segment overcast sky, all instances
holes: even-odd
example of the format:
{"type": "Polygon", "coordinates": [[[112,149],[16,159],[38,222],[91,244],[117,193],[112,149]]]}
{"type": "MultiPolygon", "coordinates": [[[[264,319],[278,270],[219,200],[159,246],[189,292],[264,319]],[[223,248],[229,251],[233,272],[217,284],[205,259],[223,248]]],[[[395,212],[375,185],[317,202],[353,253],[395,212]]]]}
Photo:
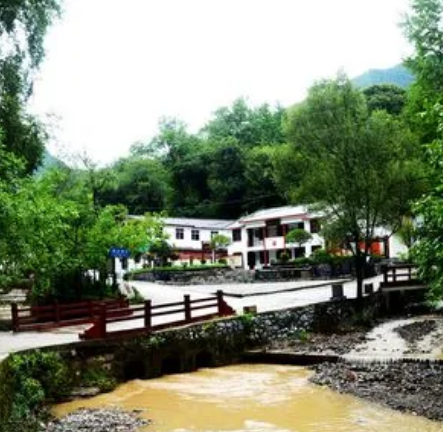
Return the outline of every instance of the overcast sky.
{"type": "Polygon", "coordinates": [[[47,55],[35,88],[32,109],[39,114],[56,116],[54,139],[48,149],[56,154],[85,152],[100,164],[106,164],[126,154],[132,142],[147,140],[155,134],[159,118],[163,116],[177,116],[196,130],[206,122],[214,110],[241,96],[247,97],[252,104],[279,102],[285,106],[295,103],[304,97],[307,88],[317,79],[334,76],[342,68],[351,78],[371,68],[386,68],[399,63],[408,54],[408,46],[398,25],[408,6],[408,0],[66,0],[64,18],[54,26],[47,36],[47,55]]]}

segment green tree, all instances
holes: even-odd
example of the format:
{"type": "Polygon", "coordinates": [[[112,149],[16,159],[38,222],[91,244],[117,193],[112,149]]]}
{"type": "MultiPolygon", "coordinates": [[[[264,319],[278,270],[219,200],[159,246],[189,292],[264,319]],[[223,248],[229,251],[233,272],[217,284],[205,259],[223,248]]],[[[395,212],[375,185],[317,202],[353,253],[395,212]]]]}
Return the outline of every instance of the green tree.
{"type": "Polygon", "coordinates": [[[342,235],[355,256],[358,298],[362,296],[364,264],[377,227],[389,227],[396,230],[403,215],[409,211],[409,203],[420,191],[419,173],[420,153],[413,136],[399,120],[382,111],[368,112],[365,99],[361,92],[355,89],[346,77],[340,76],[336,80],[320,82],[312,87],[305,102],[289,110],[286,127],[288,139],[292,145],[295,157],[299,161],[300,185],[294,184],[293,197],[302,202],[311,204],[325,216],[324,220],[340,224],[342,235]]]}
{"type": "Polygon", "coordinates": [[[411,0],[412,10],[404,24],[405,34],[414,48],[414,54],[407,59],[406,64],[415,75],[415,80],[410,89],[406,112],[413,127],[420,135],[421,143],[430,143],[439,136],[437,132],[440,122],[440,110],[434,110],[434,106],[443,104],[443,57],[440,50],[443,45],[443,32],[441,23],[443,11],[443,0],[411,0]]]}
{"type": "Polygon", "coordinates": [[[166,169],[158,159],[131,157],[129,158],[121,159],[110,168],[103,170],[105,177],[109,177],[109,181],[98,193],[98,201],[103,205],[109,204],[114,205],[120,204],[125,206],[131,214],[139,215],[148,212],[165,210],[167,208],[171,193],[169,182],[169,175],[166,169]]]}
{"type": "Polygon", "coordinates": [[[46,137],[43,126],[37,119],[26,112],[26,103],[31,94],[35,74],[44,56],[44,37],[53,20],[59,15],[61,0],[1,0],[0,5],[0,35],[1,39],[0,58],[0,127],[4,130],[3,143],[6,149],[23,158],[26,173],[30,173],[40,164],[43,152],[46,137]]]}
{"type": "Polygon", "coordinates": [[[363,90],[363,93],[366,98],[369,111],[384,110],[390,114],[395,115],[401,114],[406,103],[407,94],[405,90],[395,85],[389,84],[380,84],[371,86],[363,90]]]}
{"type": "Polygon", "coordinates": [[[211,250],[213,251],[213,261],[215,262],[216,260],[217,252],[223,250],[224,250],[231,244],[231,240],[228,236],[221,234],[216,234],[212,236],[210,243],[211,250]]]}
{"type": "Polygon", "coordinates": [[[279,147],[271,145],[258,146],[248,150],[245,155],[245,166],[244,170],[245,182],[245,192],[244,201],[242,207],[243,212],[250,213],[260,208],[266,208],[277,207],[285,204],[286,200],[277,188],[277,184],[275,178],[274,159],[279,147]]]}
{"type": "Polygon", "coordinates": [[[203,129],[203,134],[207,136],[208,140],[214,142],[221,141],[228,138],[233,139],[243,147],[252,147],[257,145],[283,143],[284,139],[282,124],[284,112],[283,108],[279,106],[273,109],[267,103],[253,108],[247,105],[246,99],[240,98],[233,102],[232,107],[223,107],[216,110],[212,119],[207,123],[203,129]]]}
{"type": "Polygon", "coordinates": [[[415,241],[411,251],[413,259],[419,266],[419,274],[423,281],[429,284],[430,293],[433,298],[440,300],[443,296],[443,243],[441,239],[443,235],[443,197],[442,193],[443,189],[443,179],[441,173],[443,166],[443,140],[440,138],[427,146],[427,152],[428,162],[432,171],[432,183],[430,191],[417,202],[414,209],[420,223],[414,231],[415,241]]]}
{"type": "Polygon", "coordinates": [[[210,190],[210,194],[211,203],[214,215],[220,215],[226,219],[238,217],[241,206],[245,197],[245,152],[236,142],[231,139],[227,139],[214,145],[214,149],[210,157],[208,168],[209,173],[208,178],[208,185],[210,190]]]}
{"type": "Polygon", "coordinates": [[[295,229],[290,230],[286,235],[286,242],[289,243],[294,243],[299,245],[299,247],[306,243],[312,239],[312,235],[308,232],[303,229],[293,228],[295,229]]]}

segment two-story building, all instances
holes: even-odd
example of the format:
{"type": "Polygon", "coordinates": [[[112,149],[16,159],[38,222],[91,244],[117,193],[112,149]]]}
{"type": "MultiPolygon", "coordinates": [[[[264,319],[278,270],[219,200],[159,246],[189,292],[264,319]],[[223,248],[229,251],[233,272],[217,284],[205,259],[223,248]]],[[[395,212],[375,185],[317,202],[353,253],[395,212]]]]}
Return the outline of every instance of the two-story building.
{"type": "MultiPolygon", "coordinates": [[[[169,237],[169,243],[173,245],[175,250],[179,256],[179,261],[183,262],[200,261],[205,260],[210,261],[212,258],[212,252],[210,246],[211,239],[214,235],[221,234],[231,238],[231,231],[227,228],[235,222],[231,220],[226,220],[204,219],[171,217],[163,219],[164,225],[164,231],[169,237]]],[[[219,257],[228,255],[226,253],[217,256],[219,257]]]]}
{"type": "Polygon", "coordinates": [[[289,259],[304,256],[309,256],[317,249],[324,248],[324,239],[319,235],[320,227],[320,216],[310,212],[303,206],[286,206],[282,207],[261,210],[241,218],[229,226],[232,233],[232,242],[228,249],[229,255],[233,264],[238,267],[251,268],[259,268],[279,259],[282,253],[289,253],[289,259]],[[308,242],[302,244],[286,243],[286,233],[295,228],[302,229],[310,233],[312,237],[308,242]]]}

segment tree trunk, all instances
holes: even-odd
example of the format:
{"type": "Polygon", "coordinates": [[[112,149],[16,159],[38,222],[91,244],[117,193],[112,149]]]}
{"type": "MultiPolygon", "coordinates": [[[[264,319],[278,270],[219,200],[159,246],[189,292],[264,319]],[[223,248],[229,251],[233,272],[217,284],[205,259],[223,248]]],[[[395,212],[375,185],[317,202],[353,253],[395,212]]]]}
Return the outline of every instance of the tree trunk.
{"type": "Polygon", "coordinates": [[[355,259],[356,280],[357,284],[357,298],[360,299],[363,297],[363,292],[364,270],[364,255],[363,257],[357,242],[357,245],[355,259]]]}

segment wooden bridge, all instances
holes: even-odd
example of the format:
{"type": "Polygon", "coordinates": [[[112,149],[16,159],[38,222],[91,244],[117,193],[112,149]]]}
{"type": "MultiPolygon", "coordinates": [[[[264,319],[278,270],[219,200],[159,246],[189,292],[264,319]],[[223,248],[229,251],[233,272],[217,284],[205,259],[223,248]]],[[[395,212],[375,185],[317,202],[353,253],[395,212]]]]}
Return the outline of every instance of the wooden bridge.
{"type": "Polygon", "coordinates": [[[418,300],[420,302],[421,293],[419,292],[427,289],[427,285],[421,281],[419,279],[417,275],[417,266],[413,264],[398,264],[386,266],[383,270],[383,280],[380,284],[380,292],[383,298],[384,304],[387,311],[397,310],[402,311],[405,304],[403,293],[407,292],[415,295],[414,290],[419,295],[418,300]]]}
{"type": "Polygon", "coordinates": [[[27,331],[42,331],[67,326],[73,326],[92,323],[102,307],[106,308],[108,315],[119,316],[131,314],[128,301],[124,297],[117,299],[98,301],[86,301],[70,303],[60,303],[56,301],[51,305],[19,307],[17,303],[12,303],[11,307],[12,327],[14,332],[27,331]]]}
{"type": "Polygon", "coordinates": [[[426,285],[417,278],[417,266],[414,264],[397,264],[386,266],[383,270],[383,280],[380,284],[380,290],[383,292],[390,292],[410,290],[421,290],[426,288],[426,285]]]}
{"type": "Polygon", "coordinates": [[[102,305],[99,315],[95,318],[93,326],[79,336],[83,339],[103,339],[109,337],[117,337],[137,334],[148,333],[168,328],[209,320],[220,317],[235,315],[235,311],[223,300],[223,291],[217,291],[216,296],[191,300],[190,295],[185,295],[182,302],[153,305],[151,300],[146,300],[143,305],[131,308],[132,316],[116,317],[108,313],[106,308],[102,305]],[[163,319],[154,324],[154,318],[162,317],[163,319]],[[125,329],[124,323],[128,324],[125,329]]]}
{"type": "Polygon", "coordinates": [[[183,301],[171,303],[153,305],[151,300],[147,300],[141,305],[131,307],[126,299],[102,301],[91,301],[67,304],[56,303],[46,306],[37,306],[21,308],[16,304],[12,305],[13,332],[48,330],[64,326],[74,326],[84,324],[92,324],[92,326],[79,335],[81,339],[100,339],[153,332],[159,330],[209,320],[214,318],[235,315],[235,311],[225,302],[222,291],[217,291],[216,296],[195,299],[191,299],[189,295],[184,295],[183,301]]]}

